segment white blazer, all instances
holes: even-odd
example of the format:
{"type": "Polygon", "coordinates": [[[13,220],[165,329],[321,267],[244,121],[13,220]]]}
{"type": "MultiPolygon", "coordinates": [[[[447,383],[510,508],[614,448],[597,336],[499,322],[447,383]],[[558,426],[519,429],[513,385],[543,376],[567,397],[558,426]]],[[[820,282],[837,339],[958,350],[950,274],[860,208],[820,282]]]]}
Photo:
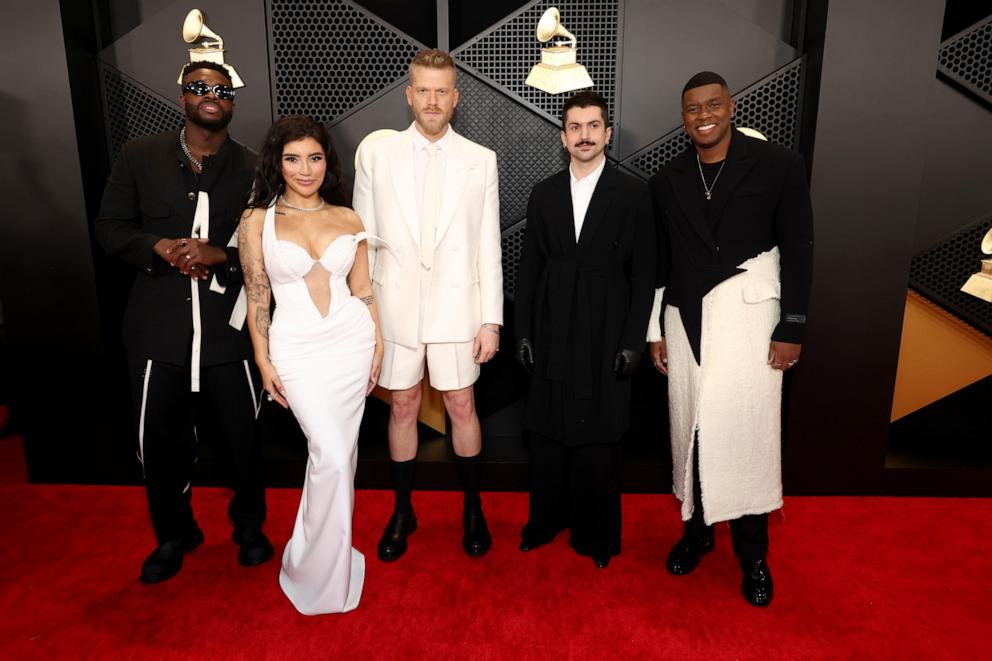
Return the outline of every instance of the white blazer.
{"type": "Polygon", "coordinates": [[[415,186],[413,131],[418,130],[412,125],[407,130],[367,144],[360,150],[352,204],[368,232],[381,238],[389,247],[369,244],[369,264],[384,339],[412,348],[422,343],[468,342],[475,338],[482,323],[503,323],[503,299],[497,163],[495,153],[449,130],[430,288],[421,300],[420,223],[415,186]],[[421,308],[424,324],[420,334],[421,308]]]}

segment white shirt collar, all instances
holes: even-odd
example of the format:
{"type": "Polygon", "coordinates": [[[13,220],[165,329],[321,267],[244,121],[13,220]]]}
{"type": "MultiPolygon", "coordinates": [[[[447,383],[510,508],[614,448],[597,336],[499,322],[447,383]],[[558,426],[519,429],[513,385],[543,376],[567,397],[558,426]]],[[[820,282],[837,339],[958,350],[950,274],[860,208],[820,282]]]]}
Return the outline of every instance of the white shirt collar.
{"type": "Polygon", "coordinates": [[[583,185],[590,186],[594,188],[598,181],[605,167],[605,165],[607,160],[604,154],[603,159],[596,169],[581,179],[576,178],[571,163],[569,167],[570,182],[573,186],[578,185],[583,185]]]}
{"type": "MultiPolygon", "coordinates": [[[[416,151],[425,150],[430,141],[424,136],[416,126],[415,121],[410,126],[414,148],[416,151]]],[[[449,124],[443,136],[435,142],[439,150],[443,152],[447,149],[450,142],[450,137],[453,132],[449,124]]]]}

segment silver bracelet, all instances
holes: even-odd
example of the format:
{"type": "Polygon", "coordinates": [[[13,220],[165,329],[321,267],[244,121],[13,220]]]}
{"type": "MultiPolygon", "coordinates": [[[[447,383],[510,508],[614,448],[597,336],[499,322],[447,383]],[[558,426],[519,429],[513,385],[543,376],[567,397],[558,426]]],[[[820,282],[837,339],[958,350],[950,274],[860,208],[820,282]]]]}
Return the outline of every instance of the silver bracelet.
{"type": "Polygon", "coordinates": [[[497,335],[501,334],[499,328],[495,329],[491,328],[484,324],[481,327],[481,328],[489,331],[497,335]]]}
{"type": "Polygon", "coordinates": [[[368,306],[373,304],[375,299],[373,295],[369,295],[367,296],[361,297],[360,300],[368,306]]]}

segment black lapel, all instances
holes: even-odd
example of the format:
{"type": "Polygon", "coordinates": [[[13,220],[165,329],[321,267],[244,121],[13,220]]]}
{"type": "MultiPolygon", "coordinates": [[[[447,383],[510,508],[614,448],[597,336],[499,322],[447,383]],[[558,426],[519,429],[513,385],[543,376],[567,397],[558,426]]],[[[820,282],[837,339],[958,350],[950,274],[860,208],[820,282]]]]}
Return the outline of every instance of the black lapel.
{"type": "Polygon", "coordinates": [[[584,218],[576,249],[576,258],[580,259],[592,242],[598,228],[603,221],[609,208],[613,195],[612,189],[616,186],[618,174],[609,162],[607,161],[596,185],[584,218]]]}
{"type": "Polygon", "coordinates": [[[671,170],[672,188],[676,199],[690,225],[703,241],[714,251],[716,246],[715,240],[708,226],[699,185],[699,169],[694,148],[691,144],[686,150],[672,161],[671,170]]]}
{"type": "Polygon", "coordinates": [[[714,188],[719,185],[722,189],[714,198],[711,203],[715,205],[714,210],[718,223],[726,205],[733,195],[736,189],[751,170],[757,164],[757,158],[751,155],[748,148],[748,138],[740,134],[736,129],[732,128],[732,137],[724,170],[714,188]]]}
{"type": "Polygon", "coordinates": [[[553,199],[549,200],[551,212],[554,218],[552,230],[554,237],[560,243],[562,256],[572,256],[576,250],[575,230],[572,207],[572,202],[570,184],[570,172],[566,169],[556,175],[552,187],[553,199]]]}

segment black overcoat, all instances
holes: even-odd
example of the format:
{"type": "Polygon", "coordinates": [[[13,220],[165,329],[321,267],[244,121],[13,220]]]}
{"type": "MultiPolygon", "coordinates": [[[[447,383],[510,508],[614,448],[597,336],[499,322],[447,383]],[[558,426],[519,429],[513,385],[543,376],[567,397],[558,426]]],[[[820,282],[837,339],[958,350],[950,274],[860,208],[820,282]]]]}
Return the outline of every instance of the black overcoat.
{"type": "Polygon", "coordinates": [[[535,364],[526,403],[524,427],[569,445],[618,442],[630,424],[630,380],[619,380],[612,371],[614,356],[623,348],[643,353],[648,319],[652,305],[655,276],[655,233],[649,194],[645,184],[606,165],[597,184],[576,243],[570,188],[570,175],[567,169],[535,185],[531,193],[527,216],[527,227],[515,285],[515,337],[531,339],[535,349],[535,364]]]}

